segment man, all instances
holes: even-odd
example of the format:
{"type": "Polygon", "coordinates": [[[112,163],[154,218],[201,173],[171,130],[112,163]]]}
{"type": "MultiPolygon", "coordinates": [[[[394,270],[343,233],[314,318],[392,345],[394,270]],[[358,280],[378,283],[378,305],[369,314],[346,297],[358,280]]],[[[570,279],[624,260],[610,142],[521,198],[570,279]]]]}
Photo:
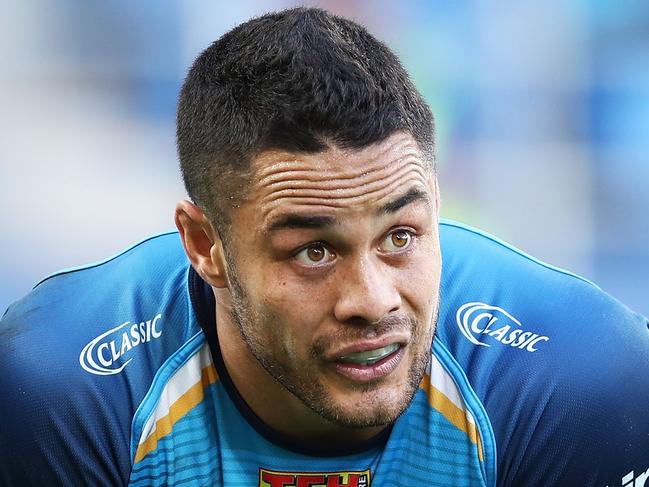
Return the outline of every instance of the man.
{"type": "Polygon", "coordinates": [[[49,277],[7,311],[2,320],[1,400],[0,479],[3,485],[104,485],[349,486],[444,485],[480,486],[619,485],[640,487],[649,477],[649,422],[646,416],[649,380],[649,334],[646,321],[587,281],[544,264],[487,235],[452,222],[440,223],[431,112],[392,52],[356,24],[320,10],[299,8],[257,18],[232,29],[198,57],[185,81],[179,102],[177,136],[183,177],[191,200],[176,207],[177,232],[153,237],[104,262],[49,277]]]}

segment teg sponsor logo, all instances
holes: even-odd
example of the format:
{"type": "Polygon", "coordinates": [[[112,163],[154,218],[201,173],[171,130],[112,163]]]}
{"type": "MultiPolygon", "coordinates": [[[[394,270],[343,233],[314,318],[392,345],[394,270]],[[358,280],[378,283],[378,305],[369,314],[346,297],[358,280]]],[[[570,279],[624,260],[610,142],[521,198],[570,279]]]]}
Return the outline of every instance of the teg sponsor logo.
{"type": "Polygon", "coordinates": [[[137,323],[132,323],[128,321],[105,332],[90,341],[82,350],[79,357],[80,366],[88,372],[97,375],[113,375],[122,371],[131,361],[133,357],[121,361],[130,351],[139,346],[161,336],[162,332],[160,326],[161,314],[157,314],[154,318],[137,323]]]}
{"type": "Polygon", "coordinates": [[[461,332],[472,344],[489,347],[490,343],[480,340],[494,340],[508,346],[531,352],[536,352],[540,343],[549,341],[549,337],[526,330],[522,323],[504,309],[481,302],[469,302],[459,308],[456,314],[456,322],[461,332]]]}
{"type": "Polygon", "coordinates": [[[622,478],[622,487],[645,487],[647,485],[647,480],[649,480],[649,467],[645,472],[641,472],[636,478],[635,471],[631,471],[622,478]]]}
{"type": "Polygon", "coordinates": [[[370,470],[345,472],[283,472],[270,470],[263,468],[259,468],[259,487],[370,487],[370,470]]]}

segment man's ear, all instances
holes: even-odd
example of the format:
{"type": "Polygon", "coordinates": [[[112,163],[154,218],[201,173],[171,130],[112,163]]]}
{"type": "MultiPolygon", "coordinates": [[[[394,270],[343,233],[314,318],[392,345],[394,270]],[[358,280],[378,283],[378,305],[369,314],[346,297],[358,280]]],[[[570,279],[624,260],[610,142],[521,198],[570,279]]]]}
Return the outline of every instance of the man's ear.
{"type": "Polygon", "coordinates": [[[193,267],[204,280],[214,288],[227,288],[226,263],[222,242],[218,233],[213,227],[206,215],[199,207],[187,200],[182,200],[175,207],[175,221],[186,253],[193,267]]]}

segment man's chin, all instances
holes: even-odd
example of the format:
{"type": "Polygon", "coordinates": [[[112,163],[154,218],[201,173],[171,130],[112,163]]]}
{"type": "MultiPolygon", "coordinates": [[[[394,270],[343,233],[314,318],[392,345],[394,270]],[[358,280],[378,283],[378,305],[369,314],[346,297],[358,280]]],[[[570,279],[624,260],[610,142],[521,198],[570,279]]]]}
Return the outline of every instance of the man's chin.
{"type": "Polygon", "coordinates": [[[357,389],[351,393],[331,394],[327,403],[313,409],[324,418],[340,426],[348,428],[362,428],[386,426],[394,422],[406,411],[412,400],[416,391],[409,388],[402,389],[397,392],[394,385],[390,386],[384,383],[383,387],[376,384],[365,384],[362,390],[357,389]]]}
{"type": "Polygon", "coordinates": [[[303,400],[307,405],[322,417],[340,426],[351,428],[360,428],[386,426],[396,421],[409,407],[418,389],[426,369],[429,357],[425,355],[413,364],[405,359],[392,374],[376,380],[366,381],[351,381],[336,374],[327,374],[325,380],[319,384],[321,393],[318,398],[325,400],[312,402],[303,400]]]}

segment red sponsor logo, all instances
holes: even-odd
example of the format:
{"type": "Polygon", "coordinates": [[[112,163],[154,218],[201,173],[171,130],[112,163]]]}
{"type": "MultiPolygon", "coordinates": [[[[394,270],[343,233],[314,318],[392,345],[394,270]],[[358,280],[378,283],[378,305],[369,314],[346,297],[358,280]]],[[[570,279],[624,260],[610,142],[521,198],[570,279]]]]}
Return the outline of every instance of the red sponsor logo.
{"type": "Polygon", "coordinates": [[[370,487],[370,470],[347,472],[282,472],[259,468],[259,487],[370,487]]]}

